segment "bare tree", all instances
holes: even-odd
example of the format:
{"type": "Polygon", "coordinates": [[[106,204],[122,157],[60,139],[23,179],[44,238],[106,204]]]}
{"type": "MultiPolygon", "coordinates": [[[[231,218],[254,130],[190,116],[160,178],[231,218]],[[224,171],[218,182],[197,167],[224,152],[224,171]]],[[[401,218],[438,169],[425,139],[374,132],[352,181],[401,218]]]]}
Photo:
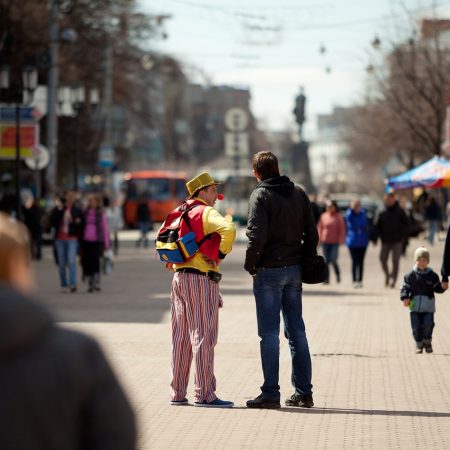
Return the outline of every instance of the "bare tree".
{"type": "Polygon", "coordinates": [[[410,167],[434,155],[441,155],[441,150],[445,124],[448,89],[448,75],[450,71],[450,49],[444,46],[439,27],[429,26],[426,33],[419,34],[417,28],[412,29],[410,38],[401,43],[393,43],[382,67],[370,66],[372,78],[372,95],[352,111],[352,127],[346,132],[344,137],[351,150],[351,157],[366,167],[381,166],[394,156],[406,167],[410,167]]]}

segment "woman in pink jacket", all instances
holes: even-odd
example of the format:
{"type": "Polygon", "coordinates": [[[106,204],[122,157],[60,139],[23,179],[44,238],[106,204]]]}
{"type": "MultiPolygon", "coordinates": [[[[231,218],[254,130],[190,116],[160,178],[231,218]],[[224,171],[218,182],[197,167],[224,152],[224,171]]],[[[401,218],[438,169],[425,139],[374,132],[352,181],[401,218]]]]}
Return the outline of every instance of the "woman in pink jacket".
{"type": "MultiPolygon", "coordinates": [[[[332,264],[338,284],[340,281],[340,269],[337,262],[339,245],[345,243],[345,237],[346,233],[344,221],[339,212],[336,202],[329,200],[326,203],[326,208],[325,212],[321,214],[317,225],[319,234],[319,240],[322,245],[324,257],[328,265],[332,264]]],[[[324,282],[328,284],[329,280],[324,282]]]]}
{"type": "Polygon", "coordinates": [[[87,277],[89,283],[88,292],[100,291],[100,259],[104,251],[110,247],[109,232],[106,215],[101,207],[99,198],[95,195],[88,196],[88,205],[84,215],[84,226],[81,245],[82,252],[81,261],[84,277],[87,277]]]}

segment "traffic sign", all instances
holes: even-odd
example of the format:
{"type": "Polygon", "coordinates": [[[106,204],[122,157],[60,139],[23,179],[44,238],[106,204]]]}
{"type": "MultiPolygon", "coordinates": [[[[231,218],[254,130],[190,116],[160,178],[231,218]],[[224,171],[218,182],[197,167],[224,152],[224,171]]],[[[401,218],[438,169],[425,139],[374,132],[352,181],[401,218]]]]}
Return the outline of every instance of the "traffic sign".
{"type": "Polygon", "coordinates": [[[49,152],[45,146],[38,144],[33,150],[34,156],[30,158],[25,158],[24,161],[27,166],[28,167],[33,170],[41,170],[48,166],[50,160],[50,156],[49,152]]]}
{"type": "Polygon", "coordinates": [[[101,146],[99,150],[99,166],[105,168],[109,168],[113,167],[115,161],[114,160],[114,149],[110,146],[101,146]]]}
{"type": "Polygon", "coordinates": [[[247,128],[248,122],[248,113],[242,108],[235,107],[228,110],[225,114],[224,121],[227,127],[231,131],[243,131],[247,128]]]}
{"type": "Polygon", "coordinates": [[[236,156],[240,157],[249,155],[249,137],[247,132],[226,132],[225,135],[225,154],[228,156],[236,157],[236,156]]]}

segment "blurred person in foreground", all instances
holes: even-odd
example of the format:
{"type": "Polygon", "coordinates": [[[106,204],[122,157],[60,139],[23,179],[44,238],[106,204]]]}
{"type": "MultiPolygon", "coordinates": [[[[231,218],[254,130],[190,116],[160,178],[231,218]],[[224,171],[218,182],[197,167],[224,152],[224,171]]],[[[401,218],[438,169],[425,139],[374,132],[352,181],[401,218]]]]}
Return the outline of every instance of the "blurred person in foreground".
{"type": "Polygon", "coordinates": [[[35,284],[29,256],[29,236],[25,227],[0,212],[0,418],[0,448],[10,450],[74,450],[79,449],[114,450],[135,450],[136,434],[134,414],[126,397],[101,349],[95,340],[80,333],[57,326],[49,313],[31,299],[35,284]]]}
{"type": "Polygon", "coordinates": [[[264,380],[260,396],[246,402],[247,408],[262,408],[273,409],[280,408],[279,368],[280,348],[279,336],[280,330],[280,311],[284,320],[284,332],[291,350],[292,370],[291,381],[295,392],[285,400],[286,406],[309,407],[314,406],[311,381],[312,373],[311,360],[304,322],[302,315],[302,259],[317,254],[318,234],[309,199],[304,191],[298,187],[286,176],[280,176],[277,156],[267,150],[253,156],[253,173],[259,183],[250,198],[247,231],[248,243],[245,260],[245,270],[253,276],[253,290],[255,298],[258,332],[260,339],[261,360],[264,380]]]}

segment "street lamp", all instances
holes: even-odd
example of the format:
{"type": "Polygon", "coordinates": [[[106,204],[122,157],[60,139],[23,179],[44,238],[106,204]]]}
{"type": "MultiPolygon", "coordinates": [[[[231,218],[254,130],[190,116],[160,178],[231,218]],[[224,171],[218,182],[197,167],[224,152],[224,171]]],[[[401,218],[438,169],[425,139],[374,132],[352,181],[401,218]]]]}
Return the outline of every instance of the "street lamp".
{"type": "Polygon", "coordinates": [[[74,147],[73,170],[73,189],[78,192],[79,165],[79,118],[83,105],[85,101],[85,89],[81,86],[77,87],[73,87],[71,91],[71,102],[72,108],[74,112],[75,122],[75,132],[74,147]]]}
{"type": "Polygon", "coordinates": [[[81,113],[88,100],[90,105],[97,105],[99,101],[99,92],[97,88],[92,88],[88,91],[89,95],[86,95],[87,91],[84,86],[77,85],[70,87],[60,87],[58,90],[58,101],[61,115],[71,115],[74,119],[74,136],[73,159],[73,189],[78,192],[79,184],[79,122],[81,113]]]}
{"type": "Polygon", "coordinates": [[[21,76],[13,72],[9,66],[4,66],[0,68],[0,89],[11,89],[11,103],[15,103],[15,185],[16,207],[16,217],[20,219],[22,215],[21,210],[20,185],[21,177],[21,156],[20,152],[21,148],[20,122],[21,118],[21,103],[29,104],[32,102],[33,95],[38,83],[38,76],[37,71],[34,67],[28,66],[23,67],[21,71],[21,76]]]}

